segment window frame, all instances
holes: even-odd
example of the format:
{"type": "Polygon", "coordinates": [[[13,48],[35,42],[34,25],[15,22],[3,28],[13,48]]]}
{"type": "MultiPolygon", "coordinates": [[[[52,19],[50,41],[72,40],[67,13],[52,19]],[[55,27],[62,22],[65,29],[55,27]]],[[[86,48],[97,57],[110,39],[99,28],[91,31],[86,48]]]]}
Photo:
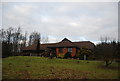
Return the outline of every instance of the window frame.
{"type": "Polygon", "coordinates": [[[72,52],[72,48],[68,48],[68,52],[72,52]]]}
{"type": "Polygon", "coordinates": [[[59,53],[63,53],[63,48],[59,48],[59,53]]]}

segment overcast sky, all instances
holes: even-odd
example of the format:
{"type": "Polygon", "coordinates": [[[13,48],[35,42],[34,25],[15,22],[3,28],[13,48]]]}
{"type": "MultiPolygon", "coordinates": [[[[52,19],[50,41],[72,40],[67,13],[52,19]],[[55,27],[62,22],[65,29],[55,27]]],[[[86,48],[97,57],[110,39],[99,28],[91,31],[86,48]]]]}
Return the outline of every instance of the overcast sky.
{"type": "Polygon", "coordinates": [[[60,2],[30,2],[32,3],[26,2],[15,2],[9,3],[11,2],[9,2],[2,3],[2,7],[1,5],[2,10],[0,9],[0,12],[2,12],[2,20],[2,24],[0,24],[3,28],[14,27],[22,26],[21,27],[24,33],[24,31],[27,31],[29,33],[35,31],[39,32],[43,35],[47,35],[49,38],[49,42],[55,42],[60,41],[65,37],[69,38],[72,41],[91,41],[95,43],[99,41],[100,39],[100,37],[104,37],[106,36],[110,38],[111,39],[115,39],[115,41],[118,37],[118,3],[116,2],[73,2],[75,3],[64,2],[58,3],[60,2]]]}

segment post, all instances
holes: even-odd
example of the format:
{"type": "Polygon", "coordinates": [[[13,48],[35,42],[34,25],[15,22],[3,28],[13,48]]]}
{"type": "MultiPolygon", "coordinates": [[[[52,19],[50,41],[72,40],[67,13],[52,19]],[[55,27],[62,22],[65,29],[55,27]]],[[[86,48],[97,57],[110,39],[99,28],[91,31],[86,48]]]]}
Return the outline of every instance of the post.
{"type": "Polygon", "coordinates": [[[84,53],[84,60],[86,60],[86,55],[84,53]]]}

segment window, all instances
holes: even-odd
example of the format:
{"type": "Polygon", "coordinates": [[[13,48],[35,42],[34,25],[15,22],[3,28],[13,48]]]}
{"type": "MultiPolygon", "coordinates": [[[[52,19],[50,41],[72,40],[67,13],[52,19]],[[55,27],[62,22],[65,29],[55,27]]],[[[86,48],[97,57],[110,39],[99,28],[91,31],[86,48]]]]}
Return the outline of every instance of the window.
{"type": "Polygon", "coordinates": [[[63,49],[61,48],[59,48],[59,53],[63,53],[63,49]]]}
{"type": "Polygon", "coordinates": [[[68,48],[68,52],[72,52],[72,48],[68,48]]]}

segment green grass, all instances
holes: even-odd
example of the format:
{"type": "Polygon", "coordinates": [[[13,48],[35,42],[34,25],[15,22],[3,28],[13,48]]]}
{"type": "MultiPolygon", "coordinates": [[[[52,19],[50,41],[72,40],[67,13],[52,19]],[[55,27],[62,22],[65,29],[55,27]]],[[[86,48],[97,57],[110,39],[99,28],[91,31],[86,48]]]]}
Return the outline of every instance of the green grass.
{"type": "Polygon", "coordinates": [[[109,68],[104,67],[104,63],[101,61],[88,61],[72,59],[60,59],[56,58],[52,59],[41,57],[23,56],[16,56],[12,57],[5,58],[1,61],[3,62],[2,68],[3,66],[2,72],[3,70],[2,78],[5,79],[118,79],[118,68],[117,70],[118,64],[114,62],[113,64],[108,67],[109,68]]]}

